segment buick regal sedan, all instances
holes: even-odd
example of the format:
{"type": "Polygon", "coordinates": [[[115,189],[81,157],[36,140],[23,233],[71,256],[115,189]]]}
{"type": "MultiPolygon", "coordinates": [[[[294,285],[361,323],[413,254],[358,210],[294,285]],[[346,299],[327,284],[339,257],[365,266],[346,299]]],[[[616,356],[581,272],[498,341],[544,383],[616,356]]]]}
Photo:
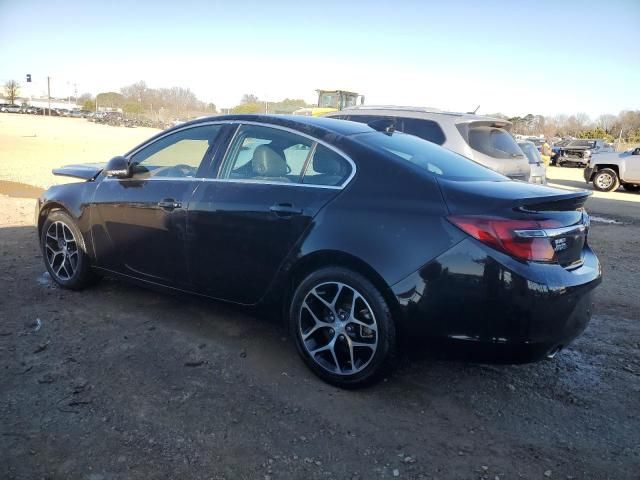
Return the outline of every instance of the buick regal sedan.
{"type": "Polygon", "coordinates": [[[556,354],[584,330],[591,316],[592,290],[601,280],[600,264],[588,244],[589,218],[583,207],[589,193],[516,182],[434,144],[380,124],[365,124],[325,118],[276,116],[225,116],[195,120],[163,132],[104,165],[79,165],[61,168],[53,173],[83,178],[87,181],[51,187],[37,202],[37,228],[46,267],[54,281],[64,288],[81,289],[105,274],[163,289],[186,292],[243,305],[281,305],[303,361],[321,378],[340,387],[354,387],[371,383],[387,372],[407,339],[428,344],[447,342],[484,347],[513,361],[532,361],[556,354]]]}

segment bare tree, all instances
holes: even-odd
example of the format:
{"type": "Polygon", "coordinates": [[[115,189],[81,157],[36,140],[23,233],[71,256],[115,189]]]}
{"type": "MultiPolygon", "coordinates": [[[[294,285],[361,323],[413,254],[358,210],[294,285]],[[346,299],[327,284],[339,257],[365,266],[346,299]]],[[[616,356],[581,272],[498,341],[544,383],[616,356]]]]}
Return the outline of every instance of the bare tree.
{"type": "Polygon", "coordinates": [[[617,119],[615,115],[609,114],[601,114],[596,120],[596,126],[601,128],[607,133],[611,134],[613,127],[617,119]]]}
{"type": "Polygon", "coordinates": [[[241,103],[244,104],[258,103],[259,101],[258,97],[256,95],[252,94],[244,94],[241,100],[241,103]]]}
{"type": "Polygon", "coordinates": [[[5,88],[6,95],[9,99],[11,104],[14,104],[17,97],[19,93],[20,85],[14,80],[10,80],[5,83],[4,89],[5,88]]]}

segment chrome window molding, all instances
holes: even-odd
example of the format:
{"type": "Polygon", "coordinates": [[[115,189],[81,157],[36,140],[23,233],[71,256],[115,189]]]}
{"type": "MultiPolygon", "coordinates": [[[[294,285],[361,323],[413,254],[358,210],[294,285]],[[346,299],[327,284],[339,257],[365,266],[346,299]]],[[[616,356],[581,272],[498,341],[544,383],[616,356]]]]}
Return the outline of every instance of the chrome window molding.
{"type": "Polygon", "coordinates": [[[285,182],[267,181],[248,179],[226,179],[202,177],[152,177],[144,179],[126,178],[105,177],[103,181],[107,181],[111,182],[116,181],[120,182],[125,181],[149,182],[150,181],[192,181],[205,182],[228,183],[253,184],[295,187],[318,188],[336,190],[341,190],[345,187],[343,186],[317,185],[313,184],[289,183],[285,182]]]}
{"type": "MultiPolygon", "coordinates": [[[[136,154],[143,149],[168,136],[187,129],[210,125],[220,124],[239,125],[253,125],[282,130],[308,139],[316,144],[320,144],[333,151],[346,160],[351,165],[351,172],[347,178],[339,185],[334,186],[330,185],[319,185],[300,183],[292,183],[246,179],[230,179],[218,178],[225,163],[231,146],[235,140],[238,130],[237,128],[228,144],[218,171],[216,178],[202,177],[151,177],[144,179],[137,179],[133,178],[121,179],[110,177],[105,177],[104,181],[194,181],[239,183],[273,185],[280,185],[296,187],[313,188],[320,188],[334,190],[342,190],[349,184],[355,175],[357,170],[355,162],[345,153],[333,146],[317,138],[294,129],[270,123],[265,123],[252,121],[232,120],[218,121],[212,120],[171,130],[149,142],[144,144],[129,152],[124,156],[129,160],[136,154]]],[[[305,167],[302,177],[302,182],[306,173],[306,170],[311,162],[309,161],[305,167]]],[[[313,148],[315,152],[315,144],[313,148]]]]}

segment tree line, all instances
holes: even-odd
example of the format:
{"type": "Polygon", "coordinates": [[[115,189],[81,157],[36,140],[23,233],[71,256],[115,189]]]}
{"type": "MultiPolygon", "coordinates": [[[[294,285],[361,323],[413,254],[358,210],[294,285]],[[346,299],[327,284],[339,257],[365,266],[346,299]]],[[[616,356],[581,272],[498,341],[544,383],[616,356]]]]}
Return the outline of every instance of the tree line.
{"type": "MultiPolygon", "coordinates": [[[[180,87],[162,88],[150,88],[143,80],[121,88],[119,92],[103,92],[94,96],[89,93],[84,93],[76,99],[76,103],[86,110],[93,111],[97,108],[121,109],[124,113],[143,116],[150,116],[154,119],[188,118],[219,113],[215,103],[202,102],[189,88],[180,87]]],[[[542,134],[547,138],[570,136],[580,138],[601,138],[611,141],[618,139],[628,143],[640,143],[640,111],[624,110],[617,115],[603,114],[593,120],[584,113],[569,115],[546,116],[530,114],[523,116],[508,117],[499,113],[492,116],[509,120],[513,125],[512,132],[516,134],[529,135],[537,135],[542,134]]],[[[304,100],[287,98],[277,102],[271,102],[259,99],[255,94],[244,94],[237,105],[222,112],[245,114],[273,113],[278,114],[291,113],[300,108],[310,106],[304,100]]],[[[20,85],[13,79],[4,84],[5,96],[14,104],[19,95],[20,85]]]]}
{"type": "Polygon", "coordinates": [[[630,143],[640,143],[640,111],[624,110],[617,115],[603,114],[594,119],[585,114],[546,116],[529,114],[523,117],[509,117],[499,114],[495,115],[509,120],[513,125],[512,132],[516,134],[529,135],[535,135],[542,134],[547,138],[557,137],[600,138],[610,141],[618,139],[630,143]]]}

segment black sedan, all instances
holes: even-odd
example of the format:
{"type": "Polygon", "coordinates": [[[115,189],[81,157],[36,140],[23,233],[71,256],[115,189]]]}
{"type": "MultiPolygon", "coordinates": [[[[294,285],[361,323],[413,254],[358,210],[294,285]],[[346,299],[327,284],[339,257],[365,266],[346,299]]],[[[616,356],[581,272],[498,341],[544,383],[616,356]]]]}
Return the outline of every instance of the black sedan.
{"type": "Polygon", "coordinates": [[[601,281],[600,263],[586,241],[590,221],[583,207],[587,194],[512,181],[467,159],[421,139],[393,131],[382,124],[365,124],[322,118],[278,116],[224,116],[196,120],[165,131],[108,164],[68,166],[53,172],[82,178],[87,181],[51,187],[37,202],[37,226],[46,267],[59,286],[80,290],[106,273],[153,287],[193,293],[243,305],[280,305],[288,320],[301,357],[314,372],[328,382],[349,388],[370,383],[388,370],[405,341],[483,346],[507,361],[531,361],[554,355],[583,331],[591,317],[592,289],[601,281]]]}

